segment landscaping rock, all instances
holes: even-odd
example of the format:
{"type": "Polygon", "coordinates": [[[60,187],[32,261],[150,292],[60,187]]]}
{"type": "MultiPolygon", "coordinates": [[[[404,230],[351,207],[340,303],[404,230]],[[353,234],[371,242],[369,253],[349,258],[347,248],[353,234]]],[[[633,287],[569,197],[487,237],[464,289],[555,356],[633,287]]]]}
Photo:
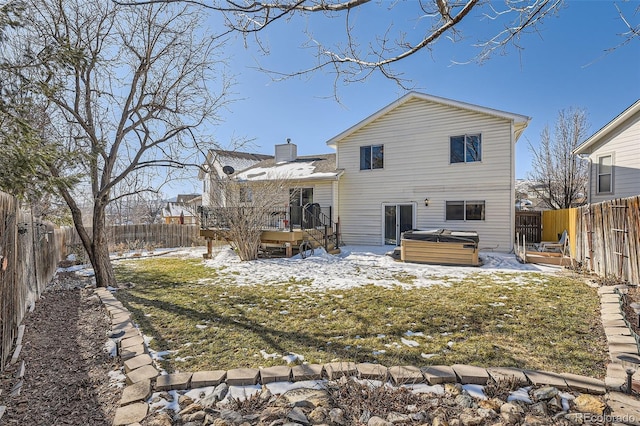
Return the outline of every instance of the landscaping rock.
{"type": "Polygon", "coordinates": [[[559,390],[557,388],[550,386],[546,386],[541,388],[540,388],[533,391],[532,394],[534,401],[545,401],[549,400],[559,394],[559,390]]]}
{"type": "Polygon", "coordinates": [[[303,425],[308,425],[309,421],[303,410],[299,407],[295,407],[287,414],[287,418],[293,421],[303,425]]]}
{"type": "Polygon", "coordinates": [[[216,401],[220,401],[225,398],[228,392],[229,388],[227,384],[225,383],[221,383],[221,384],[217,386],[212,394],[212,395],[215,400],[216,401]]]}
{"type": "Polygon", "coordinates": [[[345,419],[343,410],[339,408],[334,408],[329,411],[329,417],[331,421],[332,422],[338,425],[345,425],[347,424],[345,419]]]}
{"type": "Polygon", "coordinates": [[[575,407],[579,412],[584,413],[590,413],[596,415],[602,415],[606,406],[603,401],[599,398],[595,396],[587,394],[580,394],[573,402],[575,407]]]}
{"type": "Polygon", "coordinates": [[[233,424],[240,424],[244,422],[244,420],[241,414],[235,411],[227,409],[224,409],[220,411],[220,419],[221,419],[233,424]]]}
{"type": "Polygon", "coordinates": [[[473,398],[469,395],[465,393],[463,393],[455,397],[455,404],[464,409],[465,408],[470,408],[477,404],[475,403],[473,398]]]}
{"type": "Polygon", "coordinates": [[[294,389],[287,392],[282,395],[282,399],[291,406],[304,406],[312,409],[321,406],[329,407],[329,394],[325,390],[307,389],[294,389]]]}
{"type": "Polygon", "coordinates": [[[320,406],[315,408],[309,413],[308,418],[311,422],[315,424],[319,424],[325,422],[328,417],[328,415],[329,411],[324,407],[320,406]]]}
{"type": "Polygon", "coordinates": [[[372,416],[367,423],[367,426],[391,426],[394,424],[393,423],[376,416],[372,416]]]}

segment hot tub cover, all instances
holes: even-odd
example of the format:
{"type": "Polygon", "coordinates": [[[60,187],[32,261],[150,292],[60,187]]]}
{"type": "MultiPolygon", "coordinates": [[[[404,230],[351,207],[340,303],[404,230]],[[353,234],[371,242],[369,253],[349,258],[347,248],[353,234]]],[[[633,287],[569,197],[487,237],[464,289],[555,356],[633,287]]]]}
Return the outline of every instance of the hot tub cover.
{"type": "Polygon", "coordinates": [[[437,229],[435,230],[415,230],[407,231],[402,234],[402,238],[408,240],[428,241],[435,242],[448,242],[469,243],[474,243],[477,247],[479,240],[478,235],[476,231],[459,231],[444,229],[437,229]]]}

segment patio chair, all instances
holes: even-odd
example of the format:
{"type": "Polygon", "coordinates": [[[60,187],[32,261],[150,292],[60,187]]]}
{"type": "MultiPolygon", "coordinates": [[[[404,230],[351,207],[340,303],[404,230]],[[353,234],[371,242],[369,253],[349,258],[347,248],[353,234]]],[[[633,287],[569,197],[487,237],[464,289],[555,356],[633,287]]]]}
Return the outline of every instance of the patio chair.
{"type": "Polygon", "coordinates": [[[557,242],[543,242],[539,243],[536,247],[538,251],[545,252],[560,252],[564,256],[570,255],[569,240],[568,233],[565,229],[557,242]]]}

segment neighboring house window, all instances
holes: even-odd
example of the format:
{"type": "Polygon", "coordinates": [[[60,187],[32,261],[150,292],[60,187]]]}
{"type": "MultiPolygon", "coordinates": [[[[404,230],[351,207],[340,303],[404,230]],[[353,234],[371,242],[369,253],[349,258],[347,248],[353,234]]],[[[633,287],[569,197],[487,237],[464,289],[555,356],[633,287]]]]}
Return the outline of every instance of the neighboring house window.
{"type": "Polygon", "coordinates": [[[460,220],[462,221],[471,220],[485,220],[485,201],[446,201],[446,221],[460,220]]]}
{"type": "Polygon", "coordinates": [[[481,161],[481,136],[479,135],[471,135],[455,136],[450,138],[450,163],[471,162],[476,162],[481,161]]]}
{"type": "Polygon", "coordinates": [[[241,185],[239,194],[240,202],[245,203],[251,203],[253,200],[253,196],[251,188],[242,186],[241,185]]]}
{"type": "Polygon", "coordinates": [[[370,146],[364,146],[360,147],[360,170],[380,169],[383,168],[384,162],[384,149],[383,145],[372,145],[370,146]]]}
{"type": "Polygon", "coordinates": [[[597,184],[597,193],[609,193],[613,192],[612,158],[613,157],[610,155],[598,157],[597,184]]]}

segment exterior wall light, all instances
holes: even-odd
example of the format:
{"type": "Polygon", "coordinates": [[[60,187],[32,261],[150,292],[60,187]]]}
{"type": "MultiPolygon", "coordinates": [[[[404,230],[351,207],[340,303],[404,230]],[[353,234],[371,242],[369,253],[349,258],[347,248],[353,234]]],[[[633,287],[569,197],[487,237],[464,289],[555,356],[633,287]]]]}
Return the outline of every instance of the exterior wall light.
{"type": "Polygon", "coordinates": [[[429,204],[429,199],[427,198],[425,198],[424,203],[425,206],[428,206],[429,204]]]}

